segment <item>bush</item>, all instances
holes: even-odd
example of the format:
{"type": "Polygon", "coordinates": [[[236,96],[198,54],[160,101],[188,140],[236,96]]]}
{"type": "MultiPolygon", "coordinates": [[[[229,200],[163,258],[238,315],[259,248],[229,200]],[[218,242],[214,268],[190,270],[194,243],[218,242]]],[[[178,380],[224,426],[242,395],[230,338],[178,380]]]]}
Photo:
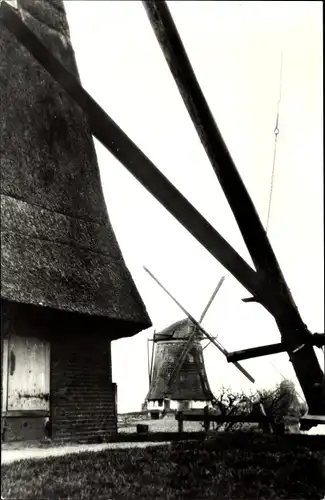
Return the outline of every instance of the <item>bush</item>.
{"type": "MultiPolygon", "coordinates": [[[[252,402],[250,398],[243,392],[237,392],[233,391],[229,388],[222,387],[216,397],[213,403],[214,409],[223,416],[243,415],[251,413],[252,409],[252,402]]],[[[225,423],[215,423],[215,430],[234,431],[239,430],[248,425],[237,422],[227,422],[225,423]]]]}
{"type": "Polygon", "coordinates": [[[286,417],[293,417],[298,419],[307,412],[307,408],[306,404],[299,401],[293,381],[284,380],[276,386],[275,390],[259,390],[253,397],[255,402],[262,403],[267,416],[274,418],[275,422],[283,422],[286,417]]]}
{"type": "MultiPolygon", "coordinates": [[[[265,411],[266,416],[271,417],[277,425],[284,424],[286,417],[290,417],[298,422],[299,418],[307,412],[307,405],[299,401],[293,381],[288,380],[284,380],[272,390],[262,389],[248,395],[243,392],[237,392],[233,391],[229,388],[222,387],[216,397],[213,406],[216,411],[223,416],[236,415],[247,415],[251,413],[260,414],[262,405],[265,411]]],[[[241,430],[248,427],[247,423],[231,422],[225,423],[215,423],[215,430],[234,431],[241,430]]]]}

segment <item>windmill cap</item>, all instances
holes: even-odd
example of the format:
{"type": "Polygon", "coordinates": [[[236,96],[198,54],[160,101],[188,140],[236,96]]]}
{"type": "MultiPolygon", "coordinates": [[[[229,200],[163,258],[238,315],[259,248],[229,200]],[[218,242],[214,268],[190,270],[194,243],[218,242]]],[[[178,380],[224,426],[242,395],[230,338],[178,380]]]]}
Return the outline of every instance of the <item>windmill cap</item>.
{"type": "MultiPolygon", "coordinates": [[[[172,324],[160,332],[154,334],[154,340],[157,341],[180,340],[188,339],[194,329],[196,327],[189,318],[185,318],[172,324]]],[[[203,336],[201,332],[197,330],[197,340],[202,340],[203,336]]]]}

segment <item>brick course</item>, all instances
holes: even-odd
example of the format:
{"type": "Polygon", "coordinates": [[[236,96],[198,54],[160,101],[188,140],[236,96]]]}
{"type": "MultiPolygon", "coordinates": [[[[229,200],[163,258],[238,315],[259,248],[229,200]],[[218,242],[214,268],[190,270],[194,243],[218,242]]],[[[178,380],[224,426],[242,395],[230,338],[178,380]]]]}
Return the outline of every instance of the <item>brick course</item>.
{"type": "Polygon", "coordinates": [[[111,378],[111,346],[108,340],[99,335],[88,334],[76,337],[62,336],[55,337],[51,343],[51,413],[52,435],[53,440],[68,441],[74,440],[81,441],[97,441],[104,440],[117,433],[117,419],[115,401],[115,393],[116,387],[111,378]]]}

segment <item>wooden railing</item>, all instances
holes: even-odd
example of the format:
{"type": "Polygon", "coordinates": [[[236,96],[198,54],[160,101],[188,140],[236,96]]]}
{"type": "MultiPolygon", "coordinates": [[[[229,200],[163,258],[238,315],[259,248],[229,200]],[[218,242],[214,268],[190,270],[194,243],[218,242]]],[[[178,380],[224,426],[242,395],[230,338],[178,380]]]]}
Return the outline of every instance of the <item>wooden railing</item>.
{"type": "Polygon", "coordinates": [[[178,432],[184,432],[184,421],[194,421],[203,423],[205,431],[209,431],[211,422],[223,423],[227,423],[231,422],[236,423],[254,423],[265,424],[265,426],[271,433],[275,425],[274,419],[265,415],[253,413],[245,415],[246,414],[238,415],[224,415],[218,414],[208,409],[202,410],[188,410],[178,411],[175,416],[175,418],[178,422],[178,432]]]}

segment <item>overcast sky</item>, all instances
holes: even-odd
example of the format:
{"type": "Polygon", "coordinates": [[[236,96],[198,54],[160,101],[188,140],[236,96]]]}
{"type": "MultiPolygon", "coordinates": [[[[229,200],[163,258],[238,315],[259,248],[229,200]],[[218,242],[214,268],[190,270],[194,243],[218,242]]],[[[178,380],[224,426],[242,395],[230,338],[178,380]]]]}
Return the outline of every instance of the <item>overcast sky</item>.
{"type": "MultiPolygon", "coordinates": [[[[279,96],[281,50],[283,54],[282,94],[273,202],[269,230],[270,240],[303,319],[312,332],[324,332],[323,163],[322,2],[229,2],[173,1],[168,4],[213,114],[263,222],[266,222],[271,176],[277,103],[279,96]]],[[[247,261],[251,261],[224,195],[202,147],[159,47],[140,1],[74,1],[65,2],[74,50],[84,87],[169,179],[247,261]]],[[[274,319],[261,306],[240,302],[249,294],[100,144],[96,143],[103,188],[110,218],[124,257],[157,331],[185,316],[141,268],[146,265],[197,319],[200,315],[221,276],[225,275],[226,279],[202,325],[230,351],[280,341],[274,319]]],[[[139,410],[148,388],[146,340],[154,331],[150,329],[131,338],[113,342],[113,377],[118,386],[119,411],[139,410]]],[[[216,393],[221,384],[247,390],[254,387],[211,345],[204,351],[208,377],[212,390],[216,393]]],[[[294,374],[286,353],[243,362],[244,367],[256,378],[258,387],[270,387],[281,380],[280,372],[293,380],[294,374]]],[[[323,355],[317,350],[318,357],[323,366],[323,355]]]]}

